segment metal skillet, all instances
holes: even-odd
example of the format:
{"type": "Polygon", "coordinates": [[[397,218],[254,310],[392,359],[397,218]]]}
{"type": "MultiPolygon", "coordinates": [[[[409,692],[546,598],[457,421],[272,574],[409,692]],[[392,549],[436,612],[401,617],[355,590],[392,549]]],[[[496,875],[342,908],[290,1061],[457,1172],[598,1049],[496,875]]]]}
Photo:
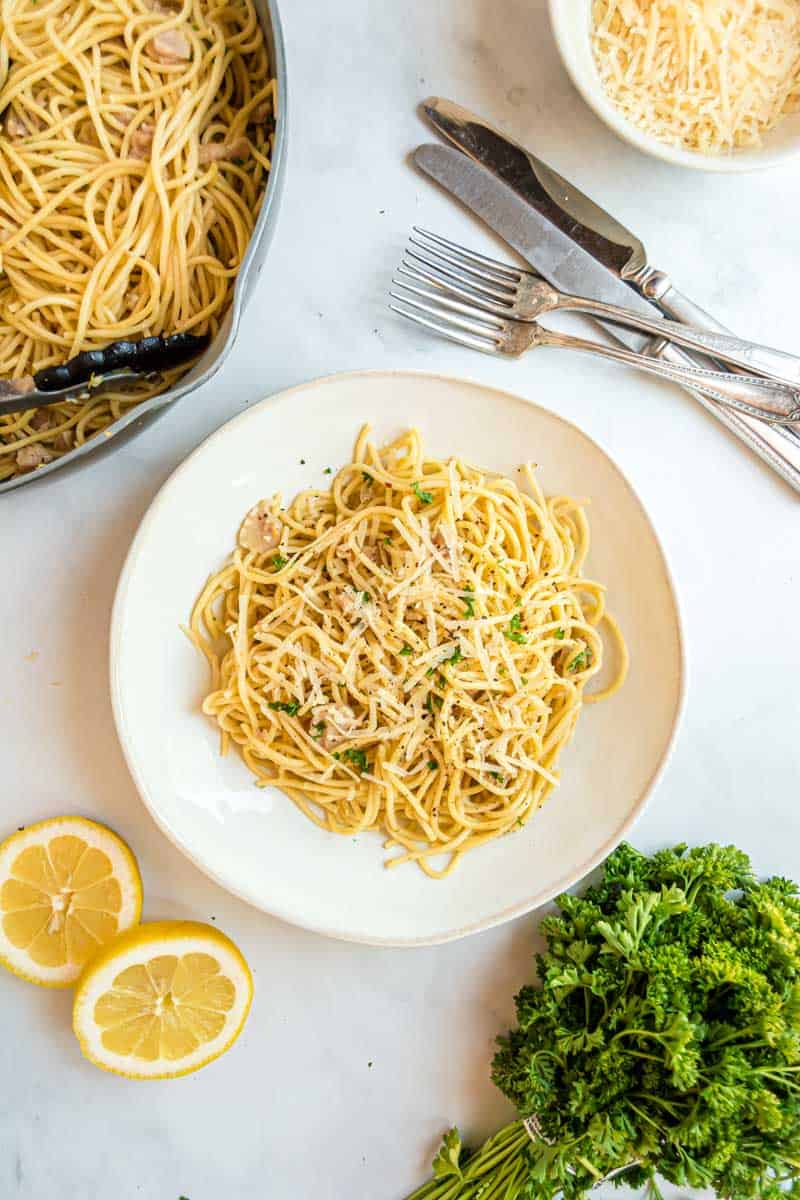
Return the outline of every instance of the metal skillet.
{"type": "MultiPolygon", "coordinates": [[[[0,483],[0,494],[22,486],[40,483],[73,466],[84,463],[92,456],[113,451],[151,425],[172,405],[207,383],[218,371],[232,349],[237,336],[242,315],[263,265],[276,222],[285,171],[287,124],[287,71],[282,27],[276,0],[253,0],[264,35],[277,90],[274,140],[271,168],[263,201],[250,241],[235,282],[231,306],[217,334],[188,372],[173,387],[134,406],[101,432],[62,456],[29,472],[14,476],[0,483]]],[[[69,397],[66,393],[74,391],[75,399],[86,394],[86,375],[65,389],[53,380],[43,389],[35,381],[32,389],[29,384],[24,399],[13,381],[6,381],[6,388],[0,387],[0,413],[33,407],[69,397]]],[[[143,378],[142,372],[120,368],[93,372],[92,390],[97,391],[143,378]]]]}

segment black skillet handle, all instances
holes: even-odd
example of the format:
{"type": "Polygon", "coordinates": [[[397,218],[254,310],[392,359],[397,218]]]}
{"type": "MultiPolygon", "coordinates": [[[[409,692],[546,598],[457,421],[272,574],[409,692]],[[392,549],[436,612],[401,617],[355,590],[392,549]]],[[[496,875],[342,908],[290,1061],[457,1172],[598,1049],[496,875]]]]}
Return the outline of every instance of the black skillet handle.
{"type": "Polygon", "coordinates": [[[57,391],[90,381],[91,377],[123,370],[146,373],[163,370],[180,365],[196,357],[206,349],[210,341],[210,335],[199,336],[189,333],[178,333],[167,337],[155,336],[134,340],[120,340],[101,349],[82,352],[63,364],[43,369],[33,377],[37,389],[42,392],[57,391]]]}

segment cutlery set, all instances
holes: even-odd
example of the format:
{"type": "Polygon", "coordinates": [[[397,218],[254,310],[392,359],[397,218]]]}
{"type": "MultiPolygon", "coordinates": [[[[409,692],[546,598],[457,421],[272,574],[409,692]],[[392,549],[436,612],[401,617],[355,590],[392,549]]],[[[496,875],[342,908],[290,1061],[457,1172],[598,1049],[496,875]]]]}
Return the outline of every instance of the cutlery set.
{"type": "MultiPolygon", "coordinates": [[[[644,354],[548,330],[539,324],[537,318],[548,311],[570,308],[602,316],[631,329],[660,334],[659,323],[614,306],[561,293],[531,273],[476,253],[430,232],[416,228],[404,261],[392,283],[400,290],[389,293],[399,304],[389,306],[396,312],[459,343],[484,352],[515,357],[540,346],[578,350],[638,368],[659,377],[691,387],[710,398],[769,422],[800,423],[800,393],[789,384],[760,376],[734,374],[693,365],[673,363],[644,354]]],[[[689,327],[664,321],[677,332],[668,334],[670,341],[689,348],[702,350],[689,327]]],[[[748,354],[751,344],[728,338],[736,347],[735,353],[713,351],[717,359],[739,363],[748,354]]]]}
{"type": "Polygon", "coordinates": [[[393,283],[391,308],[405,317],[457,342],[487,353],[516,356],[541,346],[575,349],[638,368],[680,384],[800,493],[800,358],[737,337],[676,289],[668,275],[650,265],[642,242],[583,193],[524,148],[458,105],[433,97],[421,106],[427,119],[452,145],[424,144],[413,154],[417,166],[479,217],[530,265],[531,271],[494,260],[428,231],[415,229],[393,283]],[[538,323],[547,312],[577,310],[597,320],[616,345],[554,332],[538,323]]]}

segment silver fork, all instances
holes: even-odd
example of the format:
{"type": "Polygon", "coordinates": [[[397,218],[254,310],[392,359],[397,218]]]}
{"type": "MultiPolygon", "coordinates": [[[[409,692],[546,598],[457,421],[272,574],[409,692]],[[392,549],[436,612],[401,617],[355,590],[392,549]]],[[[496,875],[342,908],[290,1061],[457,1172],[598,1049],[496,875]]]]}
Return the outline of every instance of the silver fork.
{"type": "Polygon", "coordinates": [[[546,313],[560,309],[578,311],[609,322],[667,339],[675,344],[742,368],[749,373],[778,380],[792,387],[800,385],[800,360],[796,356],[731,335],[696,328],[665,318],[651,318],[619,306],[563,292],[552,286],[536,273],[482,255],[430,231],[414,226],[406,256],[400,273],[421,281],[434,282],[498,315],[533,322],[546,313]]]}
{"type": "MultiPolygon", "coordinates": [[[[402,316],[460,344],[490,354],[518,357],[527,351],[542,346],[577,350],[638,368],[656,376],[693,388],[714,400],[767,422],[800,425],[800,394],[786,384],[762,377],[726,373],[688,364],[675,364],[625,349],[546,329],[530,317],[518,319],[516,299],[520,283],[512,277],[530,274],[475,254],[483,271],[470,270],[475,282],[458,281],[459,288],[452,287],[443,268],[401,267],[393,282],[391,309],[402,316]],[[437,278],[436,270],[445,278],[437,278]],[[404,282],[411,277],[415,283],[404,282]]],[[[424,261],[416,251],[408,251],[407,256],[424,261]]]]}

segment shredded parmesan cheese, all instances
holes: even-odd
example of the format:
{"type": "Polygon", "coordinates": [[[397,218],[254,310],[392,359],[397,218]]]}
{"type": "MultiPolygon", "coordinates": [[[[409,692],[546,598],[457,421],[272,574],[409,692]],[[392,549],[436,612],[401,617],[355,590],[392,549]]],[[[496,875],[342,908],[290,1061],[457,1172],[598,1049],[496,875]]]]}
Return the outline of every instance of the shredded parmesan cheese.
{"type": "Polygon", "coordinates": [[[762,137],[784,114],[800,109],[800,0],[594,0],[593,52],[599,75],[612,101],[637,128],[665,143],[708,154],[717,154],[738,148],[760,146],[762,137]]]}

